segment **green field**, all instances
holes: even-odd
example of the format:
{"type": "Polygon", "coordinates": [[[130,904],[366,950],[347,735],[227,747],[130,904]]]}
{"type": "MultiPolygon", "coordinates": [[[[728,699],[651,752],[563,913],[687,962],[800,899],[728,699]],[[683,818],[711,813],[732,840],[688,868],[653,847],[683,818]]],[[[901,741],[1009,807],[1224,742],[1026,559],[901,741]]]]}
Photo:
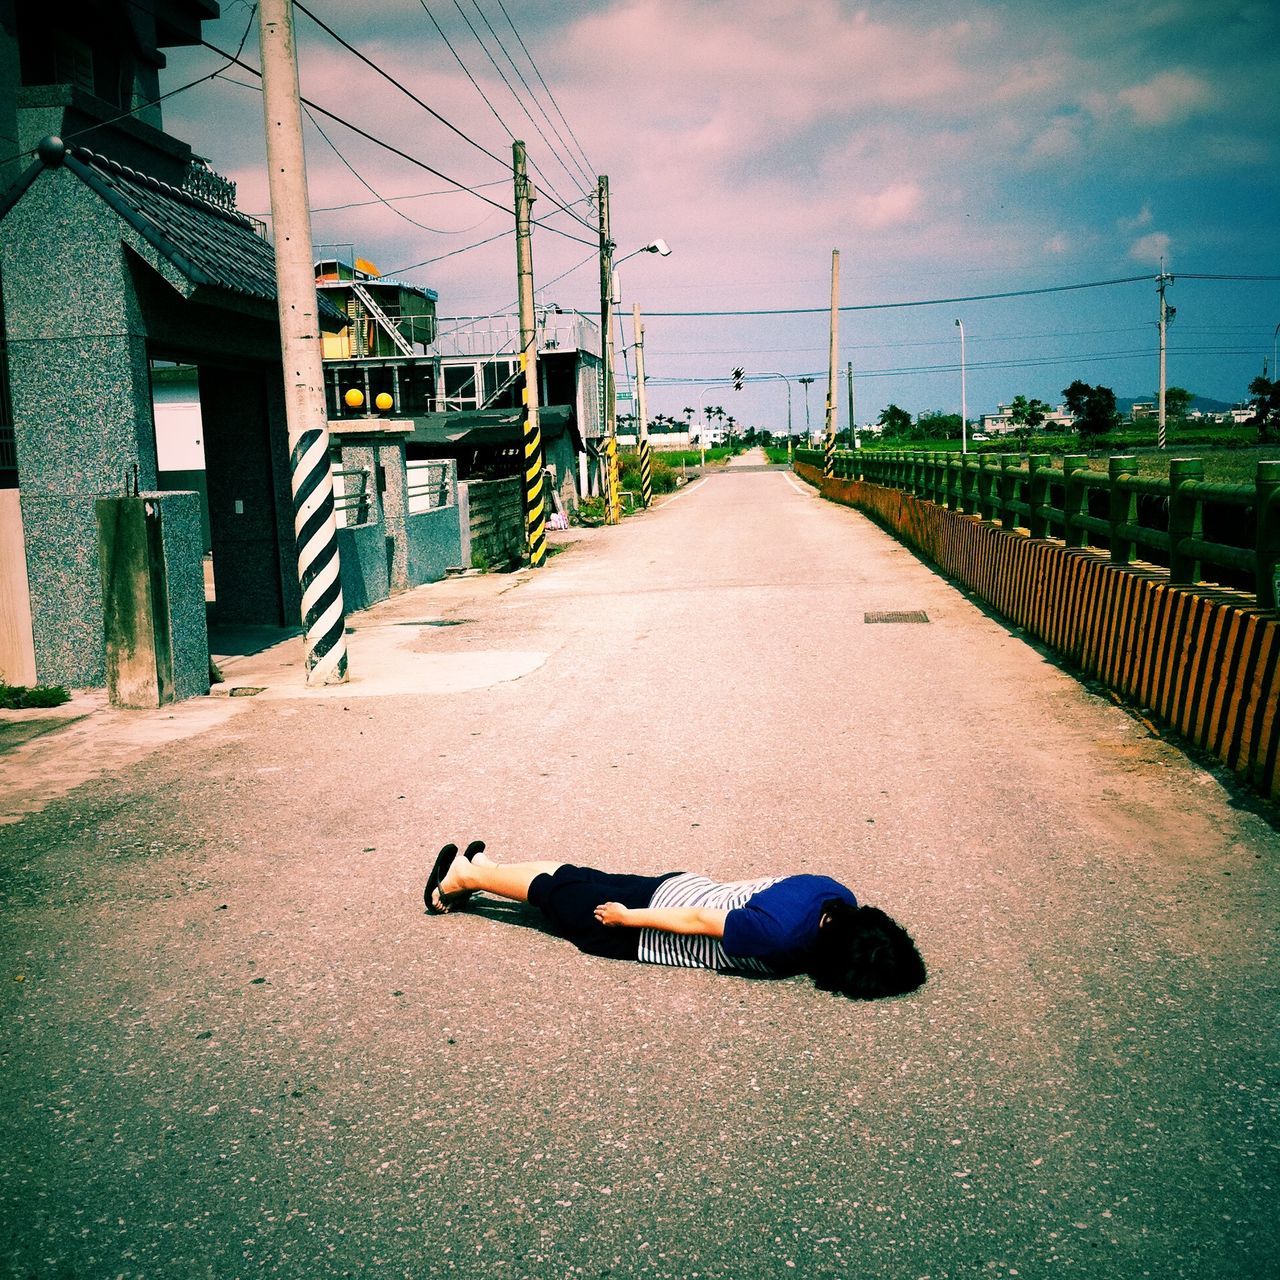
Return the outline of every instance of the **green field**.
{"type": "MultiPolygon", "coordinates": [[[[1153,428],[1143,424],[1113,433],[1083,449],[1075,436],[1060,434],[1034,436],[1028,441],[1009,439],[971,443],[970,453],[980,456],[1033,453],[1050,455],[1058,465],[1065,454],[1086,454],[1090,467],[1106,471],[1110,456],[1131,455],[1138,459],[1139,473],[1145,476],[1168,476],[1169,462],[1175,458],[1198,458],[1204,460],[1206,480],[1225,483],[1252,483],[1258,460],[1280,461],[1280,444],[1258,445],[1255,426],[1232,428],[1210,423],[1203,427],[1179,423],[1169,427],[1164,451],[1157,448],[1153,428]]],[[[959,440],[941,439],[907,443],[879,442],[869,447],[869,452],[900,449],[945,452],[959,452],[959,440]]]]}

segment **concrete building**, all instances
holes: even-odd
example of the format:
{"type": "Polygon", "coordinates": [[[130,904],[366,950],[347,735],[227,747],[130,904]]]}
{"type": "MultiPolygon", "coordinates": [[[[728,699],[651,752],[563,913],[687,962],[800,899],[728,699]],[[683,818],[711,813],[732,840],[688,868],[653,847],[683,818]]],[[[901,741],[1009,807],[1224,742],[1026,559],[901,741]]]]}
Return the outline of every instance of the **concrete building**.
{"type": "MultiPolygon", "coordinates": [[[[203,561],[211,546],[219,617],[224,622],[297,625],[299,596],[272,251],[261,225],[235,210],[234,186],[211,171],[184,143],[163,132],[156,97],[164,47],[199,41],[202,21],[217,15],[217,5],[199,0],[64,2],[20,6],[0,0],[0,64],[16,75],[0,78],[0,131],[16,139],[0,204],[0,302],[3,327],[0,454],[6,498],[0,505],[0,597],[13,624],[0,632],[0,668],[7,677],[86,688],[108,683],[108,612],[113,606],[114,536],[102,513],[139,494],[145,513],[152,578],[164,588],[151,598],[154,632],[164,634],[173,661],[160,700],[207,691],[209,670],[203,561]],[[173,365],[195,369],[207,498],[163,488],[152,389],[173,365]]],[[[336,333],[346,326],[345,317],[321,299],[322,325],[336,333]]]]}
{"type": "MultiPolygon", "coordinates": [[[[997,412],[983,414],[976,432],[988,437],[1012,434],[1021,429],[1019,424],[1013,420],[1011,405],[999,404],[997,412]]],[[[1075,417],[1067,409],[1065,405],[1059,405],[1055,410],[1047,414],[1044,420],[1035,430],[1040,431],[1069,431],[1075,428],[1075,417]]]]}

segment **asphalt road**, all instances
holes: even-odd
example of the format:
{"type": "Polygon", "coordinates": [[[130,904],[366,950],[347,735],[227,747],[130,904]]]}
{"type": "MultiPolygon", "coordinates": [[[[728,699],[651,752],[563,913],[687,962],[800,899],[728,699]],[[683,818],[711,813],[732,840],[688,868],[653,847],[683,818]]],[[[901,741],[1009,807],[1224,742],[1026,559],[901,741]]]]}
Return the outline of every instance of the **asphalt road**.
{"type": "Polygon", "coordinates": [[[1010,633],[856,513],[824,504],[785,473],[744,471],[713,476],[656,510],[567,549],[540,573],[494,579],[464,607],[432,587],[403,599],[385,628],[423,679],[312,698],[277,692],[70,790],[0,831],[3,1020],[0,1044],[0,1273],[16,1276],[882,1277],[945,1280],[954,1276],[1228,1278],[1273,1277],[1277,1252],[1277,830],[1217,779],[1010,633]],[[725,878],[799,870],[834,874],[908,925],[930,965],[930,982],[912,997],[861,1005],[815,991],[808,979],[764,982],[586,958],[505,905],[439,920],[422,914],[422,879],[439,843],[479,837],[501,858],[556,857],[626,870],[698,869],[725,878]],[[925,611],[927,623],[866,623],[871,611],[925,611]]]}

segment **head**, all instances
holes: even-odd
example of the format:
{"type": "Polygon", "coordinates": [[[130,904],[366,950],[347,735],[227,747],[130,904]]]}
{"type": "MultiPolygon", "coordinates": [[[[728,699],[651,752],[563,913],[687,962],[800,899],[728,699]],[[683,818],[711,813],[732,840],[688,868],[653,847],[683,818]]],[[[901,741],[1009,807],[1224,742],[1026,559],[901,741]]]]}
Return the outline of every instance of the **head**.
{"type": "Polygon", "coordinates": [[[888,915],[876,907],[851,905],[845,901],[833,900],[826,905],[811,968],[816,984],[822,989],[834,991],[855,999],[871,999],[908,993],[923,984],[926,978],[925,965],[909,934],[888,915]]]}

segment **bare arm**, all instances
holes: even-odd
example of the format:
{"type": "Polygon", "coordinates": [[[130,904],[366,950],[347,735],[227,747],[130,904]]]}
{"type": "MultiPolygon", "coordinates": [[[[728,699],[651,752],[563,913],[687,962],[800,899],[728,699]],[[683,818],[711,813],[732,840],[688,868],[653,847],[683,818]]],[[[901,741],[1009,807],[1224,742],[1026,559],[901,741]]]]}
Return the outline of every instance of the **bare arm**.
{"type": "Polygon", "coordinates": [[[652,928],[671,933],[708,936],[718,938],[723,937],[728,910],[699,907],[649,908],[628,908],[616,903],[605,903],[596,908],[595,917],[605,925],[639,928],[652,928]]]}

